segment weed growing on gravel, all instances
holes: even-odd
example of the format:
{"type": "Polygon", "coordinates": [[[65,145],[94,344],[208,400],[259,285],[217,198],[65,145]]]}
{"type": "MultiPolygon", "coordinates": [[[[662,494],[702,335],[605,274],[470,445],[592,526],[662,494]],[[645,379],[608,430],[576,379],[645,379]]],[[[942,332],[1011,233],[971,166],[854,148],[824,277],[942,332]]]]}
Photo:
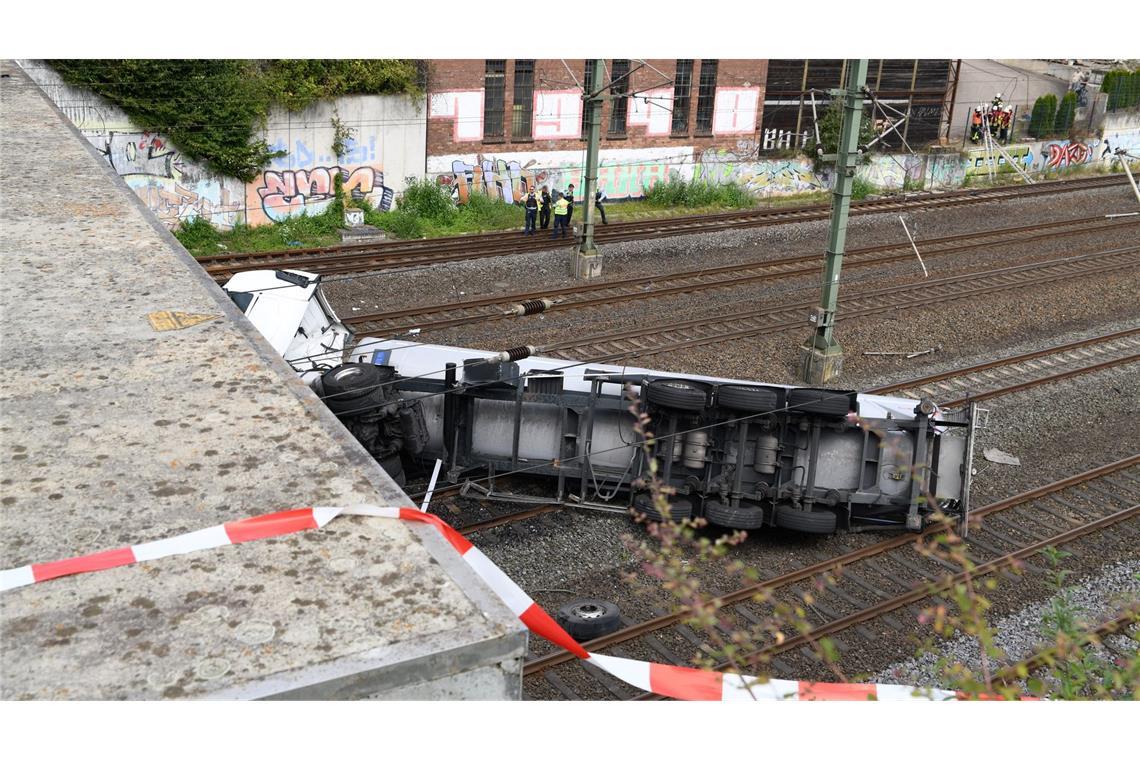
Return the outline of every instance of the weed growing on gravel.
{"type": "MultiPolygon", "coordinates": [[[[1050,646],[1044,653],[1044,665],[1034,674],[1024,662],[1001,665],[1008,659],[997,643],[999,634],[990,619],[993,603],[989,597],[999,585],[994,573],[999,569],[1020,570],[1020,562],[1009,563],[1002,568],[977,566],[967,555],[967,542],[956,532],[957,518],[940,514],[940,528],[915,538],[914,550],[953,570],[927,585],[928,601],[916,621],[928,635],[921,639],[918,654],[934,655],[939,686],[954,690],[967,699],[1017,699],[1028,696],[1057,700],[1092,699],[1140,699],[1140,646],[1128,656],[1108,660],[1091,650],[1099,643],[1076,612],[1059,561],[1066,555],[1049,547],[1043,553],[1053,567],[1052,581],[1057,593],[1042,620],[1042,631],[1050,646]],[[975,643],[978,653],[976,668],[950,655],[940,654],[939,643],[960,636],[975,643]]],[[[692,660],[694,667],[744,673],[768,679],[774,654],[786,647],[807,647],[837,682],[853,680],[842,668],[840,651],[833,639],[817,635],[807,617],[817,595],[836,583],[842,572],[836,568],[811,580],[809,588],[794,595],[791,601],[779,602],[761,582],[758,570],[732,558],[732,551],[748,537],[742,530],[711,538],[703,518],[653,522],[634,514],[645,530],[643,536],[624,535],[625,548],[635,557],[640,570],[625,577],[640,595],[667,593],[685,624],[699,631],[708,642],[692,660]],[[722,563],[728,572],[756,589],[749,601],[771,610],[761,622],[745,626],[702,587],[701,576],[714,563],[722,563]]],[[[672,452],[672,441],[655,439],[648,415],[629,394],[635,429],[646,453],[648,477],[633,486],[647,489],[655,509],[668,519],[675,490],[661,482],[655,449],[672,452]]],[[[1133,621],[1140,622],[1140,603],[1132,598],[1133,621]]]]}

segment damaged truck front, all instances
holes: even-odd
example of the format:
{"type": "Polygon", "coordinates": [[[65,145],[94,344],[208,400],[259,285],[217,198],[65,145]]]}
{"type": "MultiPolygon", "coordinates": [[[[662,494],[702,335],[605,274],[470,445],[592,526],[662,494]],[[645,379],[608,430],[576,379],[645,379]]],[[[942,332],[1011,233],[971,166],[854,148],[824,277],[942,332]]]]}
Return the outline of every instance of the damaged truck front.
{"type": "Polygon", "coordinates": [[[370,453],[402,485],[406,470],[443,462],[447,480],[485,497],[531,502],[547,501],[597,509],[634,509],[652,519],[663,519],[647,490],[651,457],[661,480],[675,490],[668,518],[700,516],[721,527],[751,529],[773,526],[811,533],[881,529],[921,530],[936,515],[950,516],[966,530],[974,427],[972,407],[942,411],[932,401],[770,384],[541,357],[529,346],[498,352],[371,338],[354,343],[321,293],[319,276],[294,271],[242,273],[224,287],[258,327],[370,453]],[[524,496],[499,490],[499,476],[518,472],[550,481],[546,497],[524,496]],[[649,423],[638,431],[631,404],[648,414],[649,423]],[[278,299],[294,304],[288,310],[272,303],[278,299]]]}

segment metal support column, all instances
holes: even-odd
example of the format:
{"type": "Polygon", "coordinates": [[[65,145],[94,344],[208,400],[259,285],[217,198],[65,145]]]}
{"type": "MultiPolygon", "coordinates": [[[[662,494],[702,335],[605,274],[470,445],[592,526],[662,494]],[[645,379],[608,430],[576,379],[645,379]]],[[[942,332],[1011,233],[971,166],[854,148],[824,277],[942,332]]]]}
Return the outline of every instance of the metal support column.
{"type": "Polygon", "coordinates": [[[596,59],[593,64],[592,92],[584,92],[584,105],[586,109],[588,126],[586,163],[583,194],[584,205],[583,226],[581,242],[574,255],[572,271],[575,278],[588,279],[602,275],[602,259],[594,243],[595,215],[595,195],[597,188],[601,116],[604,86],[603,82],[604,60],[596,59]]]}
{"type": "Polygon", "coordinates": [[[809,320],[813,325],[813,333],[801,348],[801,379],[808,384],[822,384],[838,378],[842,371],[843,351],[833,334],[852,187],[859,157],[858,141],[863,107],[863,96],[868,66],[868,59],[855,59],[846,68],[847,77],[844,90],[839,92],[845,103],[835,163],[835,178],[832,202],[830,233],[819,306],[810,315],[809,320]]]}

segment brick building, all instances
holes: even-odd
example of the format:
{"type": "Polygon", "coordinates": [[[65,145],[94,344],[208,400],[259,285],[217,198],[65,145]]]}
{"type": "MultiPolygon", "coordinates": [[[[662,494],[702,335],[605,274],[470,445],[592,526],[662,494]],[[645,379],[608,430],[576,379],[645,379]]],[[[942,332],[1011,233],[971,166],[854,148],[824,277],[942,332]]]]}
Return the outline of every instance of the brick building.
{"type": "MultiPolygon", "coordinates": [[[[750,173],[747,165],[779,151],[799,149],[812,127],[811,95],[815,92],[817,112],[828,105],[827,90],[840,85],[845,63],[841,60],[650,59],[607,59],[603,75],[613,97],[602,104],[599,182],[611,199],[639,197],[654,184],[674,176],[687,180],[736,181],[750,173]]],[[[428,63],[427,175],[450,187],[460,203],[473,191],[515,201],[532,188],[582,186],[587,127],[582,88],[592,88],[592,60],[490,59],[486,60],[433,60],[428,63]]],[[[912,147],[937,140],[951,77],[949,60],[875,60],[870,62],[868,85],[882,102],[911,116],[901,131],[912,147]]],[[[868,107],[868,114],[883,123],[882,113],[868,107]]],[[[893,137],[885,145],[895,148],[901,141],[893,137]]]]}
{"type": "MultiPolygon", "coordinates": [[[[570,182],[580,187],[585,156],[587,127],[581,87],[592,87],[592,60],[499,59],[495,60],[434,60],[429,63],[428,84],[427,173],[441,183],[452,185],[460,201],[473,191],[497,193],[511,201],[531,186],[565,187],[570,182]]],[[[767,61],[755,60],[664,59],[639,62],[628,59],[607,59],[604,75],[615,98],[603,103],[599,181],[611,198],[639,197],[650,185],[674,175],[691,180],[703,157],[736,150],[743,141],[751,151],[761,117],[767,61]]]]}

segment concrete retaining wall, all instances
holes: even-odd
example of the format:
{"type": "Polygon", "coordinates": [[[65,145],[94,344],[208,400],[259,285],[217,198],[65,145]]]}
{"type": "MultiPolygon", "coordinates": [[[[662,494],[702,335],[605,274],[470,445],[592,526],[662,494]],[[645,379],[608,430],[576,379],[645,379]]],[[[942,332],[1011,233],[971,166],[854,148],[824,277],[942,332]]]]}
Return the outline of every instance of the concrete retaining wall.
{"type": "Polygon", "coordinates": [[[406,96],[349,96],[317,103],[296,114],[277,107],[271,112],[262,136],[274,149],[287,150],[289,155],[275,160],[251,183],[212,174],[201,164],[183,157],[162,133],[145,132],[132,123],[124,111],[91,92],[69,87],[41,61],[26,60],[17,62],[71,120],[151,210],[168,228],[196,217],[204,217],[223,230],[239,223],[258,225],[304,213],[321,213],[332,200],[333,176],[340,171],[346,190],[382,209],[390,208],[408,176],[419,176],[423,170],[426,147],[426,110],[423,103],[406,96]],[[356,130],[343,156],[337,157],[333,149],[333,116],[356,130]]]}

